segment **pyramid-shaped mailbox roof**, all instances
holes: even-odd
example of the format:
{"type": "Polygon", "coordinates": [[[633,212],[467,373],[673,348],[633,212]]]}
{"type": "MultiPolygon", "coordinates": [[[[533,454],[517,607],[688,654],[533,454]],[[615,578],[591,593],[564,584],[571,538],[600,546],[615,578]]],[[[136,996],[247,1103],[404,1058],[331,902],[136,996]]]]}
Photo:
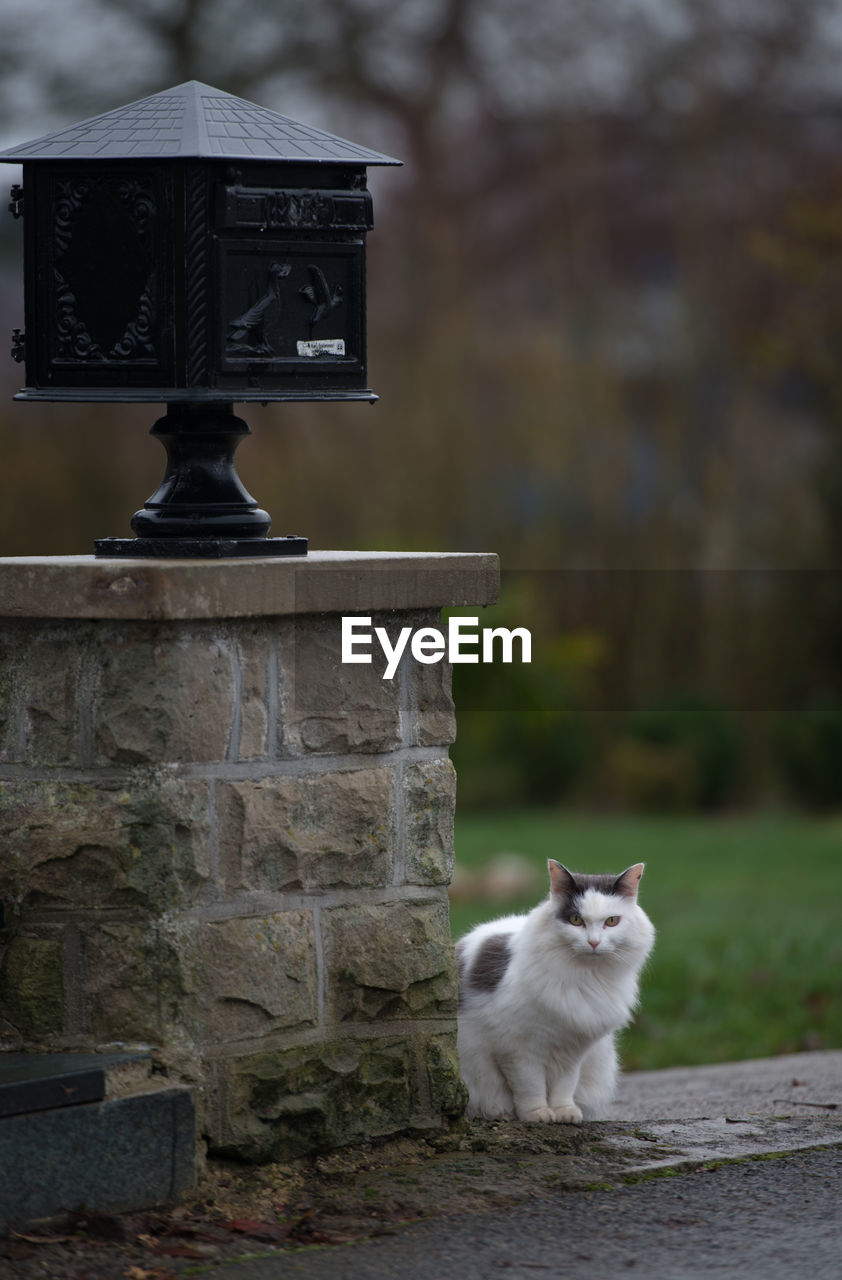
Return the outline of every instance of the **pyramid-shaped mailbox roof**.
{"type": "Polygon", "coordinates": [[[361,165],[395,165],[401,162],[202,83],[193,80],[0,153],[1,161],[156,159],[202,158],[361,165]]]}

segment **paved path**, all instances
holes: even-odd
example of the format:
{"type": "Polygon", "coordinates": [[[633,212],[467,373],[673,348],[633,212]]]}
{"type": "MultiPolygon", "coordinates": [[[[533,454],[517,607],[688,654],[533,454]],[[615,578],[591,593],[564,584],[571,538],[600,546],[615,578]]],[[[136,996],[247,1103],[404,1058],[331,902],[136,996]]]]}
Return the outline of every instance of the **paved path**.
{"type": "Polygon", "coordinates": [[[542,1276],[571,1280],[606,1280],[610,1277],[636,1276],[643,1280],[783,1280],[807,1274],[811,1280],[838,1280],[842,1274],[842,1231],[839,1220],[842,1197],[842,1151],[834,1149],[753,1164],[726,1166],[714,1172],[696,1172],[605,1192],[575,1193],[508,1211],[432,1221],[404,1229],[398,1236],[349,1247],[230,1264],[202,1275],[227,1280],[495,1280],[534,1280],[542,1276]]]}
{"type": "Polygon", "coordinates": [[[676,1068],[634,1073],[622,1078],[615,1102],[606,1118],[621,1120],[682,1119],[747,1115],[805,1117],[836,1114],[842,1123],[842,1050],[785,1055],[773,1058],[697,1067],[676,1068]]]}
{"type": "Polygon", "coordinates": [[[236,1262],[202,1271],[204,1280],[489,1280],[533,1280],[539,1276],[581,1280],[627,1275],[653,1280],[783,1280],[805,1273],[813,1280],[842,1280],[842,1052],[808,1054],[719,1066],[640,1073],[624,1078],[611,1118],[645,1125],[646,1132],[674,1149],[675,1155],[640,1164],[644,1180],[606,1190],[557,1193],[516,1208],[440,1218],[408,1227],[395,1235],[360,1244],[236,1262]]]}

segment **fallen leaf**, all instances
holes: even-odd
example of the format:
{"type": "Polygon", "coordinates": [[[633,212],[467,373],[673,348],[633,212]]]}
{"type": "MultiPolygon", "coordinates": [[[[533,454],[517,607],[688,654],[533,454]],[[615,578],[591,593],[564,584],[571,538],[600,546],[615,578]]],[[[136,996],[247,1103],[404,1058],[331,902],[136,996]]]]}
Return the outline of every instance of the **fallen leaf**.
{"type": "Polygon", "coordinates": [[[47,1245],[73,1242],[76,1237],[65,1235],[59,1235],[43,1236],[16,1232],[10,1228],[9,1233],[10,1237],[16,1240],[35,1245],[47,1245]]]}
{"type": "Polygon", "coordinates": [[[274,1241],[286,1239],[295,1228],[296,1224],[275,1224],[257,1220],[241,1219],[223,1223],[226,1228],[259,1240],[274,1241]]]}
{"type": "Polygon", "coordinates": [[[335,1245],[338,1245],[352,1242],[366,1237],[370,1233],[344,1234],[337,1234],[315,1229],[309,1229],[306,1234],[307,1242],[335,1245]]]}
{"type": "Polygon", "coordinates": [[[205,1259],[209,1254],[217,1251],[216,1246],[206,1245],[202,1248],[188,1245],[170,1244],[163,1242],[157,1242],[150,1251],[165,1256],[192,1259],[205,1259]]]}
{"type": "Polygon", "coordinates": [[[177,1280],[176,1274],[168,1269],[160,1268],[156,1268],[152,1270],[136,1266],[132,1266],[122,1274],[128,1280],[177,1280]]]}

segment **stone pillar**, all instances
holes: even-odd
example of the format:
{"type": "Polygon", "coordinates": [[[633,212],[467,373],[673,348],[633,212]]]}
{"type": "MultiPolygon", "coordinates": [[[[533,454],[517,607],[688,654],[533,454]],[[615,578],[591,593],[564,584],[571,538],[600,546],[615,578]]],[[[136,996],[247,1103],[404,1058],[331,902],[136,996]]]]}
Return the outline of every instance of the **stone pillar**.
{"type": "Polygon", "coordinates": [[[376,647],[372,666],[341,664],[341,615],[364,613],[394,636],[402,626],[438,625],[441,606],[492,603],[498,578],[496,556],[325,553],[284,561],[100,561],[90,558],[0,560],[0,1048],[46,1052],[151,1045],[164,1074],[193,1086],[201,1132],[212,1152],[267,1160],[411,1128],[439,1128],[464,1105],[455,1057],[456,986],[445,890],[451,873],[455,778],[447,749],[455,730],[448,665],[421,665],[406,655],[394,680],[386,681],[376,647]]]}

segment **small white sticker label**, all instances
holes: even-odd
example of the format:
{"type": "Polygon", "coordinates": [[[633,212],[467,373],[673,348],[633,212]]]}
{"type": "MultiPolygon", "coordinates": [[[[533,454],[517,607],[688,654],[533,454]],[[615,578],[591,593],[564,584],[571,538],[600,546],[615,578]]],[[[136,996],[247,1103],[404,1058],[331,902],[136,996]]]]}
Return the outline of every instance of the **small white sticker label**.
{"type": "Polygon", "coordinates": [[[312,358],[326,355],[339,356],[345,356],[345,343],[343,339],[297,341],[297,352],[300,357],[312,358]]]}

